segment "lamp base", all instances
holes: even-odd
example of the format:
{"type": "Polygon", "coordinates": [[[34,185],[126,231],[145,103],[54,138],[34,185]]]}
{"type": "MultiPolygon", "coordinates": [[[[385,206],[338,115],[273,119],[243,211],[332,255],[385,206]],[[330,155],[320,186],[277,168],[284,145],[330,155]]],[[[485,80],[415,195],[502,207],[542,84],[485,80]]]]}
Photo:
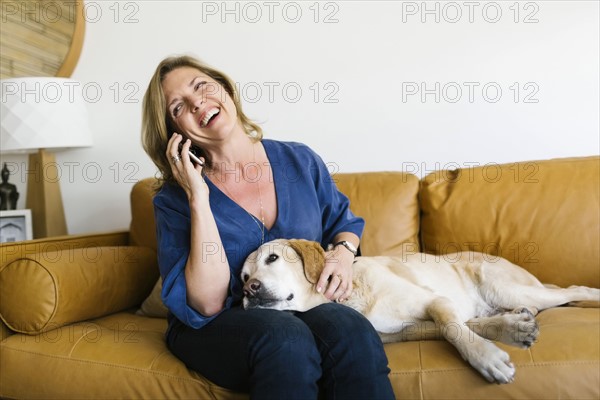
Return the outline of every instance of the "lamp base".
{"type": "Polygon", "coordinates": [[[33,232],[34,238],[41,238],[53,236],[67,235],[67,228],[59,181],[60,175],[54,154],[41,149],[37,153],[33,153],[29,155],[26,208],[31,209],[32,215],[33,232]]]}

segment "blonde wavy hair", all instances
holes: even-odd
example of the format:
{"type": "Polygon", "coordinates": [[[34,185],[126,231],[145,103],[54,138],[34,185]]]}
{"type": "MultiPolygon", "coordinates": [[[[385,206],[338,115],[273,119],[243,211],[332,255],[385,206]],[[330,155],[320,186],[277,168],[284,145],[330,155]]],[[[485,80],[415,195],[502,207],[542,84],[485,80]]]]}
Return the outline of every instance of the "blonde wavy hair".
{"type": "MultiPolygon", "coordinates": [[[[248,136],[257,141],[262,139],[263,135],[261,127],[252,121],[243,113],[241,103],[233,81],[225,74],[188,55],[167,57],[159,63],[151,79],[143,99],[142,132],[142,144],[144,149],[158,168],[160,175],[160,183],[175,182],[166,153],[167,143],[174,131],[174,125],[168,113],[162,83],[166,75],[177,68],[186,67],[194,68],[210,77],[223,86],[231,98],[237,110],[238,119],[248,136]]],[[[207,169],[211,167],[211,161],[202,149],[198,148],[201,156],[205,157],[207,169]]]]}

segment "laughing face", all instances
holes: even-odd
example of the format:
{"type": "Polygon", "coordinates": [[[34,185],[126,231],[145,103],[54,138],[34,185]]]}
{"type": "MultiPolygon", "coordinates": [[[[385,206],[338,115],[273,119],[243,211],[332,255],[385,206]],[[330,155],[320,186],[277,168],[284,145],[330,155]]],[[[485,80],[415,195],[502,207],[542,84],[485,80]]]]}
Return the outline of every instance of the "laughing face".
{"type": "Polygon", "coordinates": [[[168,116],[179,133],[192,140],[194,144],[209,147],[213,143],[224,140],[237,130],[244,131],[238,121],[237,110],[229,94],[219,83],[204,73],[192,67],[180,67],[168,73],[163,79],[162,86],[165,95],[168,116]]]}

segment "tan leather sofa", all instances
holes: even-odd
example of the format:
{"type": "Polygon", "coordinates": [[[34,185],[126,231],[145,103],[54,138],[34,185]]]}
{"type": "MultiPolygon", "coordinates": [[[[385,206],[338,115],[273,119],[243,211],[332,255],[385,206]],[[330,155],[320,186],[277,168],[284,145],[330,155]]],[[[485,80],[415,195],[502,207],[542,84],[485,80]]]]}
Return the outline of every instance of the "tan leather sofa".
{"type": "MultiPolygon", "coordinates": [[[[133,398],[156,399],[239,399],[248,397],[217,387],[189,369],[168,352],[163,339],[166,319],[135,314],[158,279],[153,212],[151,202],[153,178],[136,183],[131,195],[132,219],[130,232],[64,237],[2,245],[0,265],[0,314],[2,318],[0,350],[0,396],[4,398],[99,399],[133,398]]],[[[563,286],[574,285],[600,286],[600,158],[593,157],[498,165],[492,164],[472,169],[432,173],[421,181],[413,175],[393,172],[335,175],[339,188],[350,197],[354,211],[367,220],[362,246],[363,255],[398,255],[419,250],[442,254],[466,248],[503,256],[531,271],[544,282],[563,286]]],[[[537,315],[541,331],[538,342],[528,351],[499,345],[509,352],[517,369],[516,382],[505,385],[489,384],[460,358],[456,350],[448,343],[437,340],[386,344],[394,390],[398,399],[461,399],[504,398],[527,399],[600,399],[600,308],[564,308],[547,310],[537,315]]]]}

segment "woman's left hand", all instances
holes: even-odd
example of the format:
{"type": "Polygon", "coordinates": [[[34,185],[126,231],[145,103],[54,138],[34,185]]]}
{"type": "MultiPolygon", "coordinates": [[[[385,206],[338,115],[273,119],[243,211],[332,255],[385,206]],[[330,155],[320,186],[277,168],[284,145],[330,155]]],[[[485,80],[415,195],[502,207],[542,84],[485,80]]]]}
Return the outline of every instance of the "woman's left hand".
{"type": "Polygon", "coordinates": [[[352,292],[352,277],[353,273],[352,266],[355,256],[343,246],[336,246],[335,248],[325,253],[325,266],[317,284],[317,291],[324,292],[325,297],[336,302],[341,302],[346,300],[352,292]]]}

